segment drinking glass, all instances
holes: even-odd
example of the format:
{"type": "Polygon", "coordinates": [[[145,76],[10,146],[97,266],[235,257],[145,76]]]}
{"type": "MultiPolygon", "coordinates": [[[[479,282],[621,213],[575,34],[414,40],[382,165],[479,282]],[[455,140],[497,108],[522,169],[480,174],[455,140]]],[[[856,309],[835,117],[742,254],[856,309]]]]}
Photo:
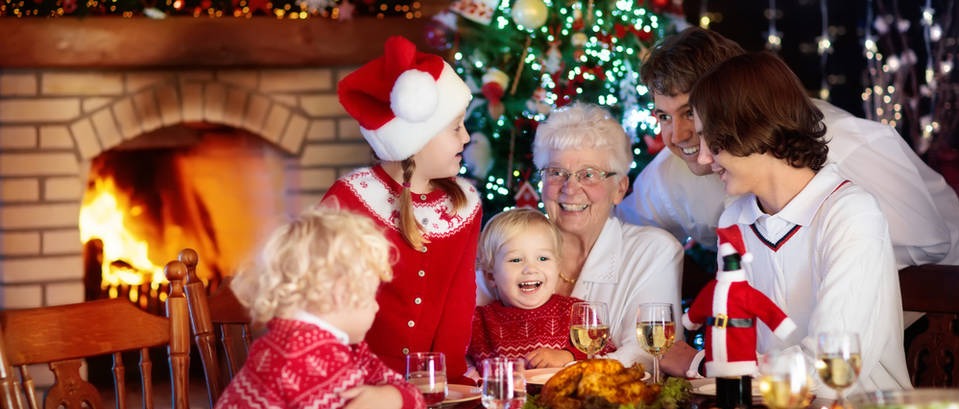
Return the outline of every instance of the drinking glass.
{"type": "Polygon", "coordinates": [[[813,365],[800,348],[768,353],[759,358],[759,391],[768,408],[773,409],[796,409],[803,408],[809,405],[812,399],[813,365]]]}
{"type": "Polygon", "coordinates": [[[843,391],[854,384],[858,378],[861,368],[861,354],[858,334],[849,332],[817,333],[817,342],[818,346],[816,368],[820,378],[827,386],[836,391],[838,397],[832,407],[837,408],[844,407],[843,391]]]}
{"type": "Polygon", "coordinates": [[[602,302],[577,302],[572,305],[570,314],[570,336],[572,344],[579,350],[586,354],[589,360],[594,358],[595,354],[604,348],[610,336],[610,329],[608,319],[608,306],[602,302]]]}
{"type": "Polygon", "coordinates": [[[482,388],[481,401],[483,406],[488,409],[519,409],[525,404],[526,396],[525,361],[521,359],[513,359],[502,357],[495,357],[482,360],[482,388]]]}
{"type": "Polygon", "coordinates": [[[675,338],[675,325],[672,304],[668,303],[644,303],[639,306],[636,321],[636,331],[639,342],[647,352],[653,356],[653,382],[657,384],[662,383],[659,362],[663,354],[673,345],[675,338]]]}
{"type": "Polygon", "coordinates": [[[410,384],[415,385],[423,395],[427,407],[438,407],[446,397],[447,391],[447,381],[445,359],[445,355],[441,352],[414,352],[406,356],[406,379],[410,384]]]}

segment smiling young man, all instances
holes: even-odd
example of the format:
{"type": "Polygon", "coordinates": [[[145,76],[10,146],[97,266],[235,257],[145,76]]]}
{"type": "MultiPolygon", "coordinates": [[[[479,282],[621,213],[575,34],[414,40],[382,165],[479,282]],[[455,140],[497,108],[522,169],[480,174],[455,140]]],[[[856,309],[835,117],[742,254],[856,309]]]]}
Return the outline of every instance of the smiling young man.
{"type": "MultiPolygon", "coordinates": [[[[656,116],[660,122],[662,138],[668,150],[661,151],[635,179],[632,192],[616,209],[617,216],[630,223],[660,227],[670,232],[682,243],[689,237],[707,247],[715,247],[717,222],[724,207],[735,198],[727,195],[720,180],[709,167],[697,162],[700,140],[693,127],[693,114],[688,102],[689,94],[697,80],[716,65],[744,52],[739,45],[715,32],[692,27],[666,39],[654,49],[641,68],[641,76],[654,98],[656,116]]],[[[811,100],[823,114],[829,151],[827,162],[836,164],[840,174],[861,186],[876,197],[889,222],[897,267],[930,263],[959,264],[959,198],[942,177],[923,162],[892,127],[875,122],[861,119],[823,101],[811,100]]]]}
{"type": "MultiPolygon", "coordinates": [[[[709,167],[720,179],[728,196],[739,196],[720,215],[719,226],[737,226],[754,260],[744,266],[747,281],[777,304],[796,324],[798,329],[781,341],[766,325],[757,327],[757,350],[762,354],[798,345],[811,355],[816,353],[818,333],[847,331],[860,334],[862,368],[852,392],[911,389],[905,361],[899,280],[888,225],[876,199],[862,187],[844,177],[836,165],[828,162],[822,112],[807,98],[801,84],[783,61],[768,52],[746,54],[728,59],[698,81],[688,100],[694,111],[694,131],[701,141],[697,164],[709,167]]],[[[828,397],[833,391],[822,385],[816,393],[828,397]]]]}

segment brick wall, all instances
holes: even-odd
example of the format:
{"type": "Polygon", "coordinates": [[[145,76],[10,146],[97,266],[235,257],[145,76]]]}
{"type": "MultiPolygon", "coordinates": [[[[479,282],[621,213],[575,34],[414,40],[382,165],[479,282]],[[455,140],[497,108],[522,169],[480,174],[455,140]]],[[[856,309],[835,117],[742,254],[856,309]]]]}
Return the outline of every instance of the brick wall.
{"type": "Polygon", "coordinates": [[[348,117],[336,100],[335,83],[353,67],[312,69],[184,70],[171,71],[117,70],[0,70],[0,308],[17,308],[62,304],[83,301],[83,277],[82,248],[78,228],[78,214],[90,163],[99,153],[151,131],[185,122],[204,121],[244,129],[267,140],[292,158],[294,165],[287,173],[289,180],[284,199],[293,212],[317,201],[337,176],[370,162],[369,150],[354,120],[348,117]]]}

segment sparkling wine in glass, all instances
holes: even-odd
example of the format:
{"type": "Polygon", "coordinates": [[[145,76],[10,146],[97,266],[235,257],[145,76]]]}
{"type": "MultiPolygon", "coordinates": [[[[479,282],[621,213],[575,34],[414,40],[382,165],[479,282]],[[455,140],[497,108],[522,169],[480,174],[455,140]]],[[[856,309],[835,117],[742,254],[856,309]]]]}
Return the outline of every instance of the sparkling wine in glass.
{"type": "Polygon", "coordinates": [[[675,325],[673,314],[672,304],[666,303],[645,303],[640,305],[637,315],[636,324],[637,338],[646,351],[653,356],[653,383],[662,383],[659,366],[659,361],[663,354],[673,345],[675,338],[675,325]]]}
{"type": "Polygon", "coordinates": [[[570,336],[572,344],[579,350],[586,354],[588,359],[591,359],[606,346],[610,336],[607,305],[602,302],[577,302],[572,305],[570,314],[570,336]]]}
{"type": "Polygon", "coordinates": [[[846,332],[832,332],[817,334],[818,349],[817,353],[816,370],[824,384],[836,391],[837,397],[833,407],[838,408],[844,407],[843,391],[855,383],[861,370],[861,355],[859,338],[856,333],[846,332]]]}
{"type": "Polygon", "coordinates": [[[771,409],[799,409],[808,406],[811,402],[812,396],[811,389],[813,378],[813,365],[799,348],[769,353],[759,358],[759,389],[765,403],[771,409]]]}
{"type": "Polygon", "coordinates": [[[481,364],[482,375],[481,402],[484,408],[491,409],[519,409],[526,403],[526,396],[525,361],[521,359],[511,359],[503,357],[495,357],[483,360],[481,364]]]}
{"type": "Polygon", "coordinates": [[[445,355],[441,352],[415,352],[407,355],[406,379],[409,383],[415,386],[422,394],[427,407],[438,407],[445,400],[447,393],[447,382],[445,360],[445,355]]]}

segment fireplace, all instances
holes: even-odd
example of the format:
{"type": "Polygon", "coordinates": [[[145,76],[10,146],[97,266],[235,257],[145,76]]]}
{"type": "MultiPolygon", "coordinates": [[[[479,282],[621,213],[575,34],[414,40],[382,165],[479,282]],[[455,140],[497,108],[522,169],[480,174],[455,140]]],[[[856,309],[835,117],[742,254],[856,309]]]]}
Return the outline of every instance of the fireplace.
{"type": "Polygon", "coordinates": [[[84,282],[86,299],[126,297],[146,309],[161,313],[165,287],[164,264],[184,247],[194,248],[203,256],[197,269],[198,277],[214,289],[224,276],[230,275],[255,253],[259,239],[266,236],[281,216],[290,212],[283,198],[288,178],[286,174],[287,164],[293,157],[258,136],[241,129],[206,123],[183,123],[144,134],[99,154],[91,161],[79,215],[80,239],[84,247],[84,282]]]}
{"type": "Polygon", "coordinates": [[[269,228],[284,217],[315,203],[338,175],[370,162],[371,155],[355,124],[336,102],[335,81],[351,67],[306,69],[129,71],[16,69],[0,72],[0,180],[3,185],[0,224],[3,260],[0,264],[0,308],[29,307],[83,301],[83,243],[79,227],[80,210],[89,186],[97,183],[106,168],[113,168],[113,183],[135,193],[134,201],[153,196],[156,203],[127,203],[126,214],[141,213],[155,219],[188,218],[194,224],[232,218],[245,219],[239,230],[204,235],[193,232],[178,236],[169,228],[183,222],[151,227],[163,246],[149,252],[155,266],[175,257],[179,247],[195,246],[206,265],[201,268],[215,275],[228,275],[269,228]],[[169,159],[176,150],[193,159],[169,159]],[[152,185],[139,187],[137,179],[151,179],[152,185]],[[215,209],[213,204],[235,202],[233,206],[215,209]],[[233,213],[240,204],[247,208],[243,215],[233,213]],[[198,150],[205,150],[206,159],[196,159],[198,150]],[[238,186],[222,188],[219,184],[227,181],[238,186]],[[193,195],[181,202],[176,195],[193,195]],[[204,191],[219,197],[201,197],[204,191]]]}
{"type": "MultiPolygon", "coordinates": [[[[202,146],[214,158],[202,163],[226,174],[200,170],[200,164],[178,168],[180,182],[215,177],[241,176],[250,167],[263,166],[252,178],[263,178],[252,200],[242,189],[227,189],[212,194],[224,197],[166,204],[160,209],[126,209],[162,219],[177,217],[214,220],[219,217],[248,218],[242,230],[209,234],[186,233],[182,237],[162,226],[147,234],[163,237],[149,252],[152,265],[174,258],[179,247],[196,246],[209,279],[230,274],[256,240],[278,221],[317,202],[337,177],[372,160],[356,124],[338,105],[335,82],[358,65],[380,54],[382,44],[389,35],[404,35],[425,48],[424,27],[427,19],[357,18],[350,21],[170,17],[164,20],[89,17],[85,18],[7,19],[0,25],[0,308],[22,308],[84,301],[84,244],[80,231],[80,209],[101,168],[122,155],[156,162],[165,151],[197,149],[202,146]],[[232,208],[212,209],[212,203],[226,201],[252,206],[248,216],[237,215],[232,208]],[[240,236],[227,243],[221,236],[240,236]]],[[[423,2],[424,18],[446,8],[443,1],[423,2]]],[[[219,182],[210,182],[204,187],[183,187],[207,193],[219,182]]],[[[163,179],[157,170],[152,177],[163,179]]]]}

